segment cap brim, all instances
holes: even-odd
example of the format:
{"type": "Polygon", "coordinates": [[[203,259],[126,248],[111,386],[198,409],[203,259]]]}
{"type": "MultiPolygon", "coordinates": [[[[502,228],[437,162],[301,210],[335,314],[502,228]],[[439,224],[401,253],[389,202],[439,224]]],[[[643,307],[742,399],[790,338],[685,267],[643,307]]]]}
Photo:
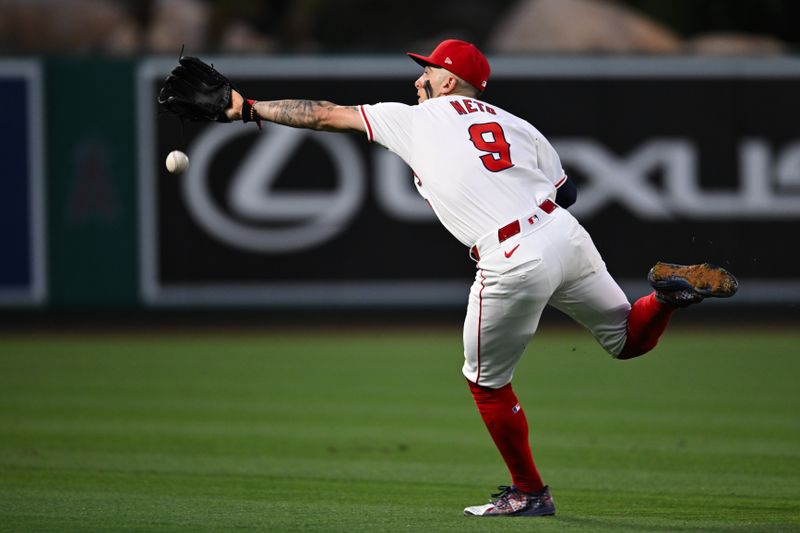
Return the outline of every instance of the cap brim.
{"type": "Polygon", "coordinates": [[[421,66],[426,67],[424,66],[429,66],[440,67],[431,61],[429,57],[423,56],[415,53],[407,52],[407,55],[413,60],[421,66]]]}

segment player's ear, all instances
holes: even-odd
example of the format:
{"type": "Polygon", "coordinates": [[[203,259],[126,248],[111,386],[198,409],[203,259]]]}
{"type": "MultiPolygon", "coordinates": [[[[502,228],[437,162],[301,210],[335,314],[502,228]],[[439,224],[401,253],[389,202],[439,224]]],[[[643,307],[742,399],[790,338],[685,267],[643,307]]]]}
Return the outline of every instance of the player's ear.
{"type": "Polygon", "coordinates": [[[455,91],[458,87],[459,83],[458,78],[452,75],[448,75],[445,80],[442,87],[442,94],[450,94],[455,91]]]}

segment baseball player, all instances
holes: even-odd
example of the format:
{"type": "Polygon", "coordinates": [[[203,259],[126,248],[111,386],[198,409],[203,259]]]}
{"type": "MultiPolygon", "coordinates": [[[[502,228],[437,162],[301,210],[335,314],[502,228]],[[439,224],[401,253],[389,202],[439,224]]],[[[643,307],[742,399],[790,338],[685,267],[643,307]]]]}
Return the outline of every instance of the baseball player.
{"type": "Polygon", "coordinates": [[[609,354],[621,360],[643,355],[655,346],[674,310],[708,298],[733,296],[738,282],[724,269],[708,264],[684,266],[658,262],[647,276],[655,291],[631,304],[609,273],[591,238],[567,208],[576,201],[577,187],[564,173],[558,155],[543,134],[526,121],[482,99],[490,74],[489,62],[473,44],[458,40],[445,40],[429,55],[407,54],[424,69],[414,84],[419,104],[383,103],[345,107],[330,102],[301,100],[259,101],[243,98],[221,74],[201,61],[186,56],[172,72],[158,98],[163,107],[181,116],[201,120],[257,122],[264,120],[289,126],[339,132],[359,132],[400,156],[413,170],[418,191],[426,199],[445,228],[467,248],[478,269],[470,292],[463,332],[464,358],[463,372],[483,420],[510,472],[511,485],[501,487],[488,504],[466,507],[464,514],[474,516],[547,516],[557,512],[551,495],[536,469],[529,443],[527,418],[511,386],[515,368],[534,333],[546,304],[558,308],[586,328],[609,354]]]}

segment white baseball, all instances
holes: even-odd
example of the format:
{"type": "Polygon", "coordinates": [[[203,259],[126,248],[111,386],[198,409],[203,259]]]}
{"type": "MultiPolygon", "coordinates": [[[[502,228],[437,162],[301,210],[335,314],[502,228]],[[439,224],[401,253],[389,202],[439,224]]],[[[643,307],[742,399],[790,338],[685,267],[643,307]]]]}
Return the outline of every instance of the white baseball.
{"type": "Polygon", "coordinates": [[[166,167],[169,172],[175,174],[179,174],[186,170],[189,165],[189,158],[183,151],[175,150],[169,153],[166,159],[166,167]]]}

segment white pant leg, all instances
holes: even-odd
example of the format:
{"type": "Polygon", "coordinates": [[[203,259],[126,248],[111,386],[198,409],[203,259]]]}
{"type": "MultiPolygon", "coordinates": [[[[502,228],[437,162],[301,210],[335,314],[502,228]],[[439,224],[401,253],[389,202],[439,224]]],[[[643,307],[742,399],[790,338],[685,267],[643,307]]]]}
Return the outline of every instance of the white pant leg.
{"type": "Polygon", "coordinates": [[[572,282],[565,283],[551,298],[550,304],[566,314],[587,329],[607,352],[614,356],[618,355],[625,344],[627,333],[627,320],[631,306],[622,290],[605,269],[572,282]]]}
{"type": "Polygon", "coordinates": [[[588,234],[572,215],[559,208],[541,229],[522,237],[512,237],[479,262],[475,280],[471,288],[464,328],[464,350],[465,360],[462,371],[469,380],[483,386],[498,388],[512,381],[514,370],[537,327],[544,307],[550,303],[587,328],[609,353],[616,356],[624,345],[630,305],[625,295],[608,273],[601,257],[588,234]],[[512,250],[519,245],[510,259],[503,252],[512,250]]]}
{"type": "Polygon", "coordinates": [[[481,258],[475,280],[471,288],[464,328],[464,360],[463,373],[467,379],[480,385],[492,388],[501,387],[512,381],[514,370],[537,327],[542,311],[563,278],[558,259],[558,252],[552,249],[551,241],[545,235],[549,226],[556,227],[551,221],[541,230],[523,237],[513,237],[504,242],[500,248],[481,258]],[[505,257],[504,252],[512,250],[519,245],[510,257],[505,257]]]}
{"type": "Polygon", "coordinates": [[[565,257],[565,280],[552,296],[550,304],[566,314],[589,330],[594,337],[609,354],[616,356],[622,349],[626,340],[627,320],[631,306],[625,294],[609,273],[589,235],[575,219],[574,225],[566,235],[571,242],[570,257],[565,257]]]}

